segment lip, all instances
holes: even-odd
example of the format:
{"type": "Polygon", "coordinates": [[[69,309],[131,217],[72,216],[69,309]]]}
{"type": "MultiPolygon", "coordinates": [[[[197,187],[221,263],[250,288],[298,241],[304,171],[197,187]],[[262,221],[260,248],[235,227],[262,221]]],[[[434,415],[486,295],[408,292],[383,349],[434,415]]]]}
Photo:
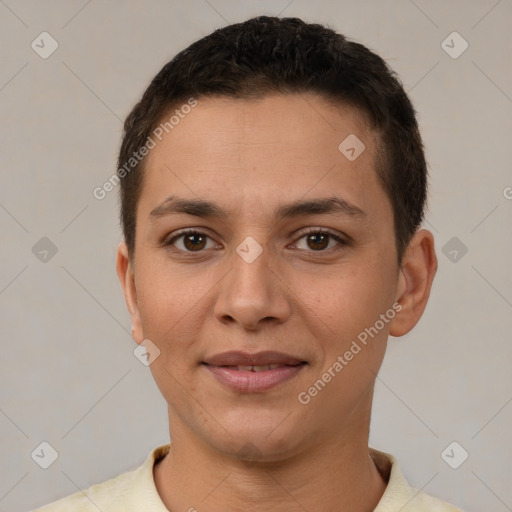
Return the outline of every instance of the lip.
{"type": "Polygon", "coordinates": [[[203,365],[219,382],[237,392],[246,393],[255,393],[267,391],[293,378],[306,366],[307,362],[288,354],[272,351],[259,352],[254,354],[238,351],[232,351],[218,354],[204,361],[203,365]],[[273,369],[254,371],[246,369],[238,369],[237,366],[267,366],[269,365],[281,365],[273,369]]]}
{"type": "Polygon", "coordinates": [[[296,365],[307,362],[302,359],[290,355],[285,353],[273,351],[263,351],[255,353],[251,353],[240,351],[227,351],[229,352],[220,353],[206,359],[204,363],[211,366],[261,366],[273,364],[290,365],[296,365]]]}

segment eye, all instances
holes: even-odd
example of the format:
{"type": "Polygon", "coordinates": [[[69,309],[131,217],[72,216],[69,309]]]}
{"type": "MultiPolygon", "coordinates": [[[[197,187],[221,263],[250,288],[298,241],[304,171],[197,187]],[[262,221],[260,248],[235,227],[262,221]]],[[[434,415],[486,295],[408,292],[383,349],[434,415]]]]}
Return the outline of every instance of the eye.
{"type": "MultiPolygon", "coordinates": [[[[210,249],[217,246],[208,235],[194,229],[188,229],[177,233],[171,238],[164,242],[164,246],[170,246],[179,251],[191,253],[198,253],[203,251],[203,249],[210,249]],[[210,240],[210,246],[208,246],[208,240],[210,240]]],[[[303,234],[298,240],[305,239],[306,247],[297,247],[302,250],[309,250],[312,252],[330,252],[336,244],[329,244],[333,241],[336,241],[340,247],[333,249],[338,250],[349,243],[339,236],[328,231],[317,228],[313,228],[303,234]]],[[[294,245],[298,245],[297,241],[294,245]]]]}
{"type": "Polygon", "coordinates": [[[337,241],[339,246],[343,246],[347,245],[347,242],[339,236],[336,235],[328,231],[319,229],[312,229],[300,236],[299,240],[306,239],[306,251],[309,247],[313,252],[329,252],[334,247],[332,246],[329,247],[329,242],[333,240],[337,241]]]}
{"type": "MultiPolygon", "coordinates": [[[[193,229],[182,231],[180,232],[164,243],[164,245],[169,246],[173,246],[182,251],[189,252],[200,252],[206,248],[212,248],[212,246],[207,247],[207,240],[211,238],[204,233],[197,231],[193,229]],[[176,241],[183,238],[182,243],[182,247],[176,247],[176,241]]],[[[213,243],[213,247],[216,245],[213,243]]]]}

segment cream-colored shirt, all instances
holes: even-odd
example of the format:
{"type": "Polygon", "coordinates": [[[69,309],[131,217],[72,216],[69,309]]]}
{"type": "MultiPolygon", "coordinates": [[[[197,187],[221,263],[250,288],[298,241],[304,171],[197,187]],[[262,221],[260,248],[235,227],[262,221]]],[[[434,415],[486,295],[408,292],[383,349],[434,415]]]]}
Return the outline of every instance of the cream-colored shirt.
{"type": "MultiPolygon", "coordinates": [[[[153,449],[142,466],[132,471],[123,473],[111,479],[37,509],[32,512],[96,512],[100,511],[105,512],[169,512],[163,503],[154,484],[153,471],[154,464],[166,455],[171,445],[167,444],[153,449]]],[[[402,474],[396,460],[392,455],[370,448],[370,455],[384,478],[388,483],[385,491],[374,512],[461,512],[460,509],[409,486],[402,474]]],[[[191,506],[190,511],[196,510],[191,506]]]]}

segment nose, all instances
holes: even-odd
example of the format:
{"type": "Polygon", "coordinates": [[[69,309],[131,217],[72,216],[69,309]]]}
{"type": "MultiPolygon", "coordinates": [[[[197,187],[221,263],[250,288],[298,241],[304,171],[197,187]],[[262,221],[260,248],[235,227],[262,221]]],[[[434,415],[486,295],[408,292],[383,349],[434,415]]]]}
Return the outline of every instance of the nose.
{"type": "Polygon", "coordinates": [[[216,318],[224,324],[237,324],[247,330],[256,330],[264,324],[273,323],[279,324],[285,322],[292,312],[292,305],[288,288],[271,257],[270,252],[257,244],[260,249],[250,242],[244,246],[243,242],[233,254],[230,263],[230,269],[220,284],[214,311],[216,318]]]}

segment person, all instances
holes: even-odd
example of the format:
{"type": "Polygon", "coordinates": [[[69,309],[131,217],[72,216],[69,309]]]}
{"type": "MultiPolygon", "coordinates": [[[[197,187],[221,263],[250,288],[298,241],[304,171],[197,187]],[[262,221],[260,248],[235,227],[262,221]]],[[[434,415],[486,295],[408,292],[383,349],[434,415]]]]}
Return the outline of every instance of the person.
{"type": "Polygon", "coordinates": [[[170,443],[154,448],[142,466],[43,507],[39,511],[152,511],[257,511],[446,512],[460,509],[408,485],[394,456],[368,446],[374,384],[386,350],[388,336],[402,337],[416,325],[425,310],[437,266],[433,234],[421,227],[427,195],[427,166],[415,111],[397,76],[379,55],[325,26],[293,18],[260,16],[213,31],[179,53],[159,71],[125,121],[116,177],[120,187],[123,240],[118,249],[117,270],[132,320],[132,333],[168,406],[170,443]]]}

